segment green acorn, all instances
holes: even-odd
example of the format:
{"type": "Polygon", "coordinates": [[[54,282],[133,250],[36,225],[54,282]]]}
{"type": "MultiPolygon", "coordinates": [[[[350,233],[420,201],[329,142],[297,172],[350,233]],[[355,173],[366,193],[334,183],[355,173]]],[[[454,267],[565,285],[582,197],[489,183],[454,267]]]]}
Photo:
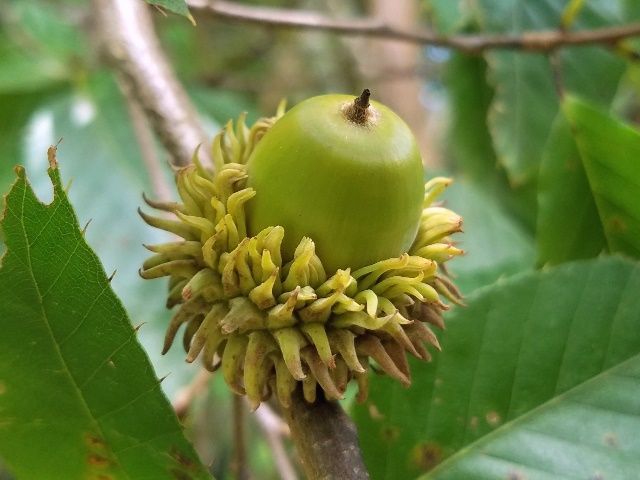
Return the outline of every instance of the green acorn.
{"type": "Polygon", "coordinates": [[[461,217],[432,203],[451,181],[437,177],[422,186],[422,167],[413,136],[404,122],[385,106],[369,101],[367,90],[359,98],[334,95],[309,98],[285,114],[282,104],[275,117],[261,119],[249,129],[242,115],[235,125],[230,121],[213,142],[214,172],[202,165],[194,154],[194,164],[176,171],[180,203],[147,202],[151,207],[173,213],[174,219],[153,217],[141,212],[146,223],[178,235],[181,241],[146,247],[154,253],[139,271],[144,278],[170,277],[167,307],[180,305],[167,330],[163,354],[170,348],[179,329],[184,325],[183,343],[189,363],[199,358],[210,371],[220,368],[227,384],[235,393],[246,394],[254,408],[273,393],[286,408],[299,381],[306,401],[315,402],[318,385],[329,399],[341,399],[350,380],[358,382],[360,402],[367,397],[369,370],[381,370],[406,385],[411,384],[406,352],[427,361],[431,357],[424,344],[440,347],[431,326],[443,328],[441,296],[456,304],[461,302],[459,293],[440,265],[462,253],[448,237],[461,229],[461,217]]]}
{"type": "Polygon", "coordinates": [[[331,272],[339,268],[360,268],[385,258],[396,257],[408,251],[416,235],[421,214],[424,191],[422,163],[415,139],[407,125],[388,108],[376,102],[369,103],[369,91],[365,91],[355,104],[352,96],[326,95],[311,98],[297,105],[275,124],[273,128],[257,146],[250,160],[248,184],[261,194],[248,205],[250,232],[255,233],[271,225],[282,225],[287,233],[283,243],[285,254],[291,255],[302,237],[307,236],[314,240],[325,267],[331,272]]]}

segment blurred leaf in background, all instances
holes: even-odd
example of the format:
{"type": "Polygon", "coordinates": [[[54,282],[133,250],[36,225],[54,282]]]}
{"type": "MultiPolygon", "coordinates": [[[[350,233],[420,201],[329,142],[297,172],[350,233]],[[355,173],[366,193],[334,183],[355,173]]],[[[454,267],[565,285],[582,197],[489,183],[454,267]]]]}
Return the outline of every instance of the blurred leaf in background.
{"type": "Polygon", "coordinates": [[[569,96],[562,105],[573,128],[576,140],[595,202],[610,251],[623,253],[636,258],[640,258],[640,161],[640,133],[637,129],[623,123],[588,104],[569,96]]]}
{"type": "Polygon", "coordinates": [[[603,229],[580,155],[564,113],[560,112],[556,119],[550,136],[544,150],[540,169],[538,195],[538,210],[537,243],[539,264],[556,264],[571,260],[594,257],[606,250],[607,246],[603,229]]]}

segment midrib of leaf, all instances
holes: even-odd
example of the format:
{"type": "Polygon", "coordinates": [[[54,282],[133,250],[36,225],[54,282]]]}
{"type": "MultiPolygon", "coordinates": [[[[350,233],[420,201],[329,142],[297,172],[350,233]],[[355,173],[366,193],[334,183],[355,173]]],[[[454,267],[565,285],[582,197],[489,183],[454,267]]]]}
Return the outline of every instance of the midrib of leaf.
{"type": "MultiPolygon", "coordinates": [[[[485,435],[478,440],[462,448],[436,467],[423,477],[423,479],[436,478],[439,471],[444,470],[451,464],[456,462],[460,457],[464,457],[469,452],[482,447],[492,441],[495,437],[499,437],[517,428],[522,424],[527,422],[531,417],[539,415],[551,409],[562,402],[571,401],[566,399],[576,392],[593,386],[603,381],[609,376],[615,376],[618,370],[624,370],[627,366],[636,362],[640,361],[640,353],[628,359],[573,387],[544,403],[511,421],[485,435]]],[[[515,465],[520,465],[519,463],[490,454],[481,453],[486,456],[491,456],[515,465]]],[[[621,412],[611,409],[606,409],[607,412],[612,412],[625,415],[630,415],[625,412],[621,412]]],[[[584,405],[593,408],[598,408],[597,406],[585,403],[584,405]]],[[[555,435],[545,434],[554,438],[560,438],[555,435]]],[[[543,470],[537,469],[546,473],[556,474],[543,470]]],[[[628,378],[628,375],[620,375],[618,376],[628,378]]],[[[536,430],[530,430],[539,433],[543,433],[536,430]]],[[[575,445],[575,439],[570,442],[575,445]]],[[[537,468],[527,465],[525,465],[529,468],[537,468]]],[[[636,381],[637,377],[630,376],[636,381]]]]}
{"type": "Polygon", "coordinates": [[[630,285],[632,284],[631,280],[633,276],[638,274],[638,270],[631,270],[628,277],[624,287],[619,290],[619,295],[618,300],[616,303],[617,307],[615,311],[612,315],[612,319],[608,333],[607,344],[601,366],[601,370],[604,371],[608,362],[608,358],[612,345],[612,341],[617,324],[619,322],[621,309],[621,300],[625,298],[630,285]]]}
{"type": "MultiPolygon", "coordinates": [[[[105,435],[101,427],[99,422],[85,398],[80,387],[71,372],[52,329],[44,306],[43,297],[33,272],[31,253],[31,248],[24,223],[24,211],[27,188],[23,188],[23,195],[21,205],[20,225],[21,225],[27,255],[28,269],[35,290],[38,296],[40,311],[50,337],[53,343],[60,362],[64,368],[65,374],[75,388],[75,392],[94,427],[99,431],[101,436],[105,439],[105,435]]],[[[130,478],[126,471],[120,468],[120,472],[128,479],[130,478]]],[[[118,452],[110,449],[114,456],[119,459],[118,452]]],[[[60,277],[69,263],[67,262],[61,272],[60,277]]],[[[38,236],[42,233],[49,223],[48,221],[38,236]]],[[[76,250],[80,240],[76,239],[76,250]]],[[[55,208],[57,209],[60,203],[55,208]]],[[[90,376],[93,377],[95,373],[90,376]]]]}
{"type": "Polygon", "coordinates": [[[509,398],[507,405],[506,415],[505,418],[507,419],[511,418],[513,405],[513,400],[518,378],[518,372],[520,367],[522,356],[522,350],[525,340],[525,333],[529,328],[532,317],[532,306],[536,304],[540,291],[540,282],[536,282],[535,292],[531,297],[531,301],[527,313],[527,319],[523,326],[519,341],[517,354],[516,355],[516,365],[513,373],[509,398]]]}
{"type": "MultiPolygon", "coordinates": [[[[473,402],[474,392],[477,382],[478,373],[483,355],[482,354],[484,345],[486,344],[485,340],[486,338],[487,326],[489,323],[488,319],[483,325],[479,349],[472,376],[471,386],[469,391],[468,400],[465,417],[465,428],[463,434],[463,443],[467,443],[468,425],[473,402]]],[[[494,302],[493,298],[487,309],[487,314],[491,315],[490,312],[495,311],[493,308],[494,302]]],[[[432,403],[430,407],[430,412],[433,408],[433,403],[434,397],[432,394],[432,403]]]]}
{"type": "Polygon", "coordinates": [[[585,297],[585,293],[593,275],[593,269],[589,269],[588,275],[582,286],[580,293],[577,298],[576,306],[573,312],[564,344],[564,345],[556,376],[554,390],[554,396],[558,395],[558,392],[560,384],[561,375],[564,370],[564,366],[566,362],[568,347],[570,343],[571,337],[575,330],[575,325],[578,314],[579,308],[582,304],[585,297]]]}

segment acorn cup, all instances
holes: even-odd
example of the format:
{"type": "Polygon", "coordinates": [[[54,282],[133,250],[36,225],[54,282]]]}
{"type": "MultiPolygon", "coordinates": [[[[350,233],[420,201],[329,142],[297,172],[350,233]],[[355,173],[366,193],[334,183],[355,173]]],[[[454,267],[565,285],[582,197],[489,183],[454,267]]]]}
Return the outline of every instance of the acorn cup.
{"type": "Polygon", "coordinates": [[[406,352],[426,361],[431,357],[425,345],[441,348],[431,327],[444,328],[441,312],[448,308],[441,298],[460,305],[462,297],[441,264],[462,253],[448,237],[461,230],[462,218],[433,202],[452,181],[439,177],[422,184],[423,170],[416,143],[407,125],[387,107],[370,101],[367,89],[361,96],[327,95],[305,100],[285,114],[282,103],[275,117],[261,119],[248,129],[243,114],[235,124],[229,122],[213,141],[214,171],[202,165],[194,153],[193,164],[175,172],[180,202],[165,203],[144,199],[150,207],[173,214],[173,220],[139,213],[149,225],[171,232],[183,240],[145,247],[154,253],[144,264],[139,274],[147,279],[169,276],[168,308],[179,306],[166,332],[163,354],[170,348],[179,329],[184,325],[183,342],[189,363],[199,358],[210,372],[220,368],[227,385],[237,394],[246,394],[254,409],[274,393],[284,407],[289,407],[293,390],[301,381],[305,400],[314,403],[319,386],[327,399],[341,399],[351,379],[359,385],[358,401],[366,400],[370,370],[382,371],[408,387],[411,381],[406,352]]]}

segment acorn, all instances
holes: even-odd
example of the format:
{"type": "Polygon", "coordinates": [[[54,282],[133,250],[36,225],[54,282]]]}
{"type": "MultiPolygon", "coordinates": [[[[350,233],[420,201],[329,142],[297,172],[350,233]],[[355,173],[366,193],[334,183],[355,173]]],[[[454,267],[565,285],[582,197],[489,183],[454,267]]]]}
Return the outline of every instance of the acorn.
{"type": "Polygon", "coordinates": [[[433,327],[444,328],[441,313],[449,307],[442,299],[461,304],[461,296],[442,264],[461,253],[449,236],[461,230],[462,218],[434,202],[451,181],[440,176],[422,184],[423,170],[415,140],[406,124],[387,107],[369,100],[368,89],[357,98],[329,94],[305,100],[285,114],[283,103],[274,117],[260,119],[249,129],[243,116],[227,125],[215,138],[212,146],[213,170],[201,164],[195,152],[192,164],[175,172],[180,201],[163,203],[144,198],[149,206],[170,213],[174,218],[156,217],[140,212],[146,223],[177,235],[182,240],[146,247],[154,253],[139,271],[143,278],[169,277],[168,308],[179,306],[167,329],[163,353],[169,349],[181,327],[188,363],[199,359],[211,372],[220,368],[227,384],[237,394],[245,394],[254,408],[274,393],[285,408],[290,405],[292,393],[300,382],[306,401],[315,402],[318,387],[328,399],[341,399],[350,380],[358,383],[358,401],[366,399],[370,370],[384,372],[408,387],[411,380],[406,353],[427,361],[431,358],[425,344],[440,349],[433,327]]]}
{"type": "Polygon", "coordinates": [[[282,225],[287,233],[283,246],[285,254],[292,255],[295,247],[304,236],[312,237],[325,267],[331,271],[341,268],[359,268],[383,259],[398,256],[408,251],[416,235],[421,214],[424,191],[422,162],[415,139],[408,126],[391,110],[376,102],[369,102],[370,91],[366,90],[355,100],[347,95],[327,95],[314,97],[298,104],[281,119],[257,146],[249,162],[248,185],[261,193],[248,207],[249,229],[253,234],[271,225],[282,225]]]}

